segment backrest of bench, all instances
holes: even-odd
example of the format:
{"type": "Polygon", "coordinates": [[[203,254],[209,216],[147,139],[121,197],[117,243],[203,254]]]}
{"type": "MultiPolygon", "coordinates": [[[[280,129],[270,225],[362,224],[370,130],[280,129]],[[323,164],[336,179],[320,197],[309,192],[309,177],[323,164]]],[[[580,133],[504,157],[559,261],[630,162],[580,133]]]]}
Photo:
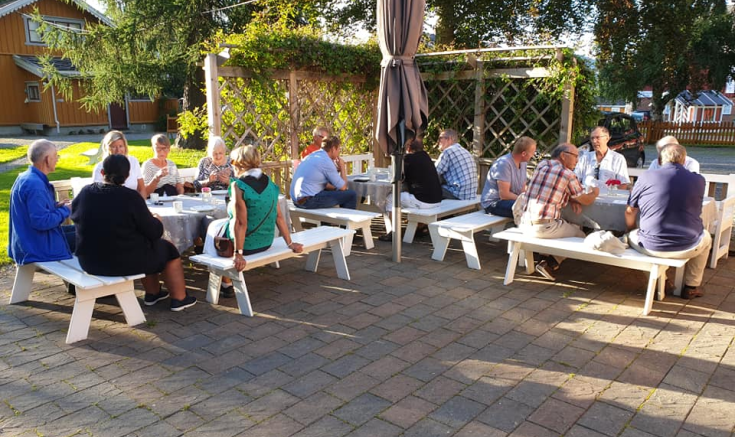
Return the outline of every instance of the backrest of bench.
{"type": "Polygon", "coordinates": [[[341,157],[345,162],[347,167],[347,171],[348,175],[361,174],[367,172],[368,169],[374,167],[374,157],[370,152],[365,154],[353,155],[342,155],[341,157]]]}

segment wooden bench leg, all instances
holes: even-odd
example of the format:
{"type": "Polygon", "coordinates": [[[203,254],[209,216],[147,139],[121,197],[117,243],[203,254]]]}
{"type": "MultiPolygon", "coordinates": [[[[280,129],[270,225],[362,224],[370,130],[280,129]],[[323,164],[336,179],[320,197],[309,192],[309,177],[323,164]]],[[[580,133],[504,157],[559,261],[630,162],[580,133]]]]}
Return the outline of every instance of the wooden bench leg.
{"type": "Polygon", "coordinates": [[[315,250],[309,253],[307,259],[305,270],[312,272],[317,272],[319,262],[321,253],[321,249],[315,250]]]}
{"type": "Polygon", "coordinates": [[[654,264],[649,275],[648,287],[646,293],[644,306],[643,311],[643,315],[646,316],[650,313],[653,304],[654,294],[656,291],[656,284],[660,277],[659,266],[654,264]]]}
{"type": "Polygon", "coordinates": [[[404,243],[411,244],[413,241],[417,227],[418,223],[409,219],[406,228],[403,240],[404,243]]]}
{"type": "Polygon", "coordinates": [[[207,294],[206,299],[208,302],[216,305],[218,302],[220,294],[220,290],[222,279],[222,272],[217,272],[211,269],[210,270],[208,281],[207,294]]]}
{"type": "Polygon", "coordinates": [[[443,261],[447,251],[450,242],[450,238],[440,235],[438,227],[431,224],[429,226],[429,230],[433,248],[432,259],[439,261],[443,261]]]}
{"type": "Polygon", "coordinates": [[[674,294],[676,296],[681,296],[681,294],[683,287],[683,279],[685,270],[685,266],[681,267],[680,267],[675,270],[675,276],[674,285],[675,283],[674,294]]]}
{"type": "Polygon", "coordinates": [[[32,284],[36,267],[34,263],[18,266],[16,266],[16,274],[13,287],[11,294],[9,303],[13,304],[26,301],[29,297],[32,289],[32,284]]]}
{"type": "Polygon", "coordinates": [[[249,298],[249,296],[244,278],[243,272],[238,272],[237,277],[232,277],[232,280],[238,307],[241,313],[242,314],[249,317],[253,317],[253,313],[251,304],[249,298]]]}
{"type": "Polygon", "coordinates": [[[116,293],[115,295],[122,311],[123,311],[126,321],[129,326],[133,326],[144,323],[146,320],[134,291],[132,281],[130,281],[130,288],[127,292],[116,293]]]}
{"type": "Polygon", "coordinates": [[[373,248],[374,246],[374,242],[372,236],[370,225],[370,222],[366,222],[368,223],[362,227],[362,231],[365,250],[366,249],[368,250],[373,248]]]}
{"type": "Polygon", "coordinates": [[[79,298],[83,291],[78,289],[77,295],[72,314],[68,332],[66,339],[66,343],[69,344],[86,339],[87,338],[96,299],[94,298],[89,299],[79,298]]]}
{"type": "Polygon", "coordinates": [[[481,270],[481,267],[473,233],[472,231],[469,231],[467,236],[467,233],[463,234],[461,241],[465,255],[468,267],[472,269],[481,270]]]}
{"type": "Polygon", "coordinates": [[[515,272],[517,265],[521,249],[521,243],[512,243],[508,243],[513,245],[509,256],[504,283],[504,285],[508,285],[512,283],[514,279],[515,272]]]}
{"type": "Polygon", "coordinates": [[[334,240],[329,242],[336,271],[339,278],[345,280],[350,280],[350,277],[344,253],[343,253],[340,240],[334,240]]]}

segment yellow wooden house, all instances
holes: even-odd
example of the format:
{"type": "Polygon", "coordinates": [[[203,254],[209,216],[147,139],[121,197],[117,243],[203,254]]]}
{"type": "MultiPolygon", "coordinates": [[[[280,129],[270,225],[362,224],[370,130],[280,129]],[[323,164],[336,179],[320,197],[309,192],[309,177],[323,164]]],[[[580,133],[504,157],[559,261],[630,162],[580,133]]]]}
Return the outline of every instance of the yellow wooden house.
{"type": "MultiPolygon", "coordinates": [[[[36,7],[45,20],[60,26],[83,30],[89,23],[110,23],[107,17],[81,0],[73,0],[69,3],[59,0],[0,0],[0,134],[21,134],[24,130],[45,134],[61,134],[72,131],[95,132],[112,129],[130,129],[151,130],[163,112],[178,108],[176,99],[167,100],[163,106],[146,98],[139,100],[127,97],[124,104],[112,104],[100,112],[87,112],[73,98],[80,95],[79,81],[73,80],[71,101],[64,99],[57,90],[52,87],[45,89],[43,76],[38,57],[49,52],[36,31],[38,26],[30,17],[36,7]]],[[[55,56],[53,61],[60,72],[72,78],[79,75],[69,61],[55,56]]]]}

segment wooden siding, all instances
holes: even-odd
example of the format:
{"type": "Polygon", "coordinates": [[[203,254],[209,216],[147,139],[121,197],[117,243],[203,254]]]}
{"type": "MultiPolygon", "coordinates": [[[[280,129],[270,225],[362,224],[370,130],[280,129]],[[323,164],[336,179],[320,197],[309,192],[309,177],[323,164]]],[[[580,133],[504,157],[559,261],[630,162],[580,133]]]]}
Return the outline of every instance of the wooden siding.
{"type": "Polygon", "coordinates": [[[93,15],[84,12],[79,9],[73,4],[67,4],[59,0],[42,0],[0,18],[0,54],[42,55],[48,52],[45,46],[31,45],[26,45],[25,28],[23,13],[31,15],[36,7],[42,15],[82,20],[93,23],[99,22],[93,15]]]}
{"type": "Polygon", "coordinates": [[[167,99],[163,104],[162,108],[158,100],[151,102],[147,100],[141,100],[129,101],[128,112],[129,110],[129,119],[131,124],[136,124],[145,123],[152,124],[157,122],[160,116],[168,114],[169,111],[178,109],[178,99],[167,99]]]}

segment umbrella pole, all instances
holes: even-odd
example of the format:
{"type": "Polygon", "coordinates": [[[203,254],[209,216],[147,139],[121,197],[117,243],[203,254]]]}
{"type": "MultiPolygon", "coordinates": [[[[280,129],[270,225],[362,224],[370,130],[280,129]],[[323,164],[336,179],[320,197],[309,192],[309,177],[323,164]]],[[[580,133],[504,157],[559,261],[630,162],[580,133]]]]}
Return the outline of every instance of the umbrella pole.
{"type": "Polygon", "coordinates": [[[402,173],[403,163],[402,165],[405,141],[405,120],[401,120],[398,125],[399,143],[396,147],[392,156],[393,176],[393,209],[392,213],[393,231],[392,245],[393,253],[393,261],[397,263],[401,263],[402,241],[402,230],[401,225],[402,221],[401,204],[401,189],[402,173]]]}

